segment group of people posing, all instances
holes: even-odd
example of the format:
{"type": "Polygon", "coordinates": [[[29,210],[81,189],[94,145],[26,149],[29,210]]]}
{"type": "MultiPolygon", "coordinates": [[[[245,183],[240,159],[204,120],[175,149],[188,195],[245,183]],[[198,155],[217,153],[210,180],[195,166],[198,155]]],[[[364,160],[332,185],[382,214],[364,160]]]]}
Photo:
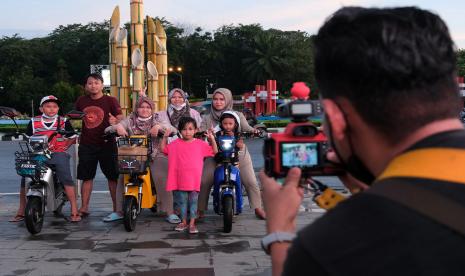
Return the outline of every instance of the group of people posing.
{"type": "MultiPolygon", "coordinates": [[[[75,104],[76,109],[85,113],[83,121],[78,154],[79,158],[77,178],[83,181],[81,190],[82,202],[79,210],[77,206],[74,185],[70,171],[70,156],[66,152],[67,146],[57,147],[52,147],[52,158],[49,162],[54,164],[60,181],[64,185],[66,194],[71,204],[71,212],[70,221],[77,222],[90,214],[89,205],[98,163],[108,181],[108,185],[113,205],[113,212],[103,218],[106,223],[123,219],[123,179],[119,174],[116,160],[117,148],[114,140],[105,138],[105,133],[116,133],[120,136],[141,135],[150,135],[153,149],[152,154],[153,159],[150,166],[157,195],[158,210],[165,215],[169,223],[177,224],[175,230],[182,231],[187,230],[191,233],[198,233],[195,223],[196,218],[202,218],[207,207],[210,190],[213,184],[214,170],[216,166],[214,155],[218,151],[215,140],[215,132],[222,131],[234,136],[241,132],[257,132],[247,122],[243,114],[232,110],[233,102],[231,90],[223,88],[216,89],[213,96],[211,113],[202,118],[196,110],[190,108],[186,93],[177,87],[169,92],[169,106],[167,110],[155,112],[153,101],[141,92],[134,111],[124,118],[119,104],[116,98],[103,94],[103,78],[98,74],[89,74],[85,80],[86,95],[79,97],[75,104]],[[203,131],[207,134],[208,142],[193,137],[196,133],[203,131]],[[169,135],[178,132],[180,138],[173,140],[169,135]]],[[[39,105],[42,115],[32,118],[26,134],[43,134],[48,135],[59,128],[72,129],[68,120],[58,115],[60,100],[53,96],[45,96],[39,105]]],[[[258,218],[265,219],[260,192],[256,179],[250,155],[243,141],[238,141],[238,163],[241,173],[241,179],[248,193],[250,204],[258,218]]],[[[21,179],[20,203],[17,213],[10,221],[14,222],[24,220],[25,198],[25,179],[21,179]]],[[[59,139],[61,135],[56,135],[49,144],[54,144],[65,139],[59,139]]],[[[73,140],[67,139],[67,145],[73,140]]]]}

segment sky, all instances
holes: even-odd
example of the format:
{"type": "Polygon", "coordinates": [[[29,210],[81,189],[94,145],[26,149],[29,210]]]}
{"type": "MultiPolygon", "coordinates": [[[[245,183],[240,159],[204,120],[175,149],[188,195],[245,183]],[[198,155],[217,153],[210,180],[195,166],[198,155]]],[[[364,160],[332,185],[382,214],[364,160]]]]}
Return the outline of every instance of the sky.
{"type": "MultiPolygon", "coordinates": [[[[384,7],[403,6],[417,6],[434,12],[441,16],[445,21],[458,48],[465,49],[465,1],[461,0],[440,1],[436,0],[413,1],[407,0],[337,0],[236,0],[199,0],[195,1],[183,0],[144,0],[144,13],[153,17],[164,17],[173,24],[183,27],[200,27],[207,31],[212,31],[223,25],[234,24],[245,24],[260,23],[265,29],[272,28],[283,30],[299,30],[314,34],[323,23],[328,16],[342,6],[384,7]]],[[[121,22],[128,22],[130,15],[130,0],[0,0],[0,5],[2,12],[0,19],[0,36],[10,36],[16,33],[25,38],[45,36],[60,25],[65,25],[77,23],[86,24],[90,22],[102,22],[110,17],[115,6],[119,5],[121,16],[121,22]]]]}

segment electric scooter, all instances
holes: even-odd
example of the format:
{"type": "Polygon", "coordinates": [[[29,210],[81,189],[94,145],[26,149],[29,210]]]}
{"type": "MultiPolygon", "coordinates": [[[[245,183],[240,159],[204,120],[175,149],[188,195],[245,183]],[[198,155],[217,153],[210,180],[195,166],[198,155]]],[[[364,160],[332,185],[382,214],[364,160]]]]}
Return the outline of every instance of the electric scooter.
{"type": "Polygon", "coordinates": [[[232,136],[223,135],[218,137],[217,136],[218,146],[217,162],[221,164],[215,169],[214,174],[213,199],[214,211],[218,214],[223,216],[223,231],[228,234],[232,229],[232,223],[234,214],[240,214],[242,211],[243,198],[242,197],[240,174],[239,168],[235,166],[238,153],[236,146],[236,137],[232,136]]]}
{"type": "Polygon", "coordinates": [[[123,176],[124,190],[123,212],[124,214],[123,221],[126,231],[130,232],[135,230],[137,218],[140,213],[142,208],[150,208],[153,212],[156,211],[156,191],[152,183],[150,167],[152,148],[151,137],[144,135],[134,135],[127,137],[117,137],[118,157],[117,155],[119,171],[123,176]]]}
{"type": "MultiPolygon", "coordinates": [[[[14,118],[16,114],[7,111],[2,108],[1,112],[12,119],[17,127],[16,136],[21,135],[26,138],[26,141],[19,141],[20,151],[15,152],[15,166],[17,174],[30,180],[26,182],[26,193],[25,222],[27,230],[32,234],[36,234],[41,232],[43,226],[45,211],[53,211],[56,216],[62,216],[62,209],[64,205],[68,200],[64,191],[64,187],[59,181],[53,167],[49,165],[45,162],[50,159],[52,154],[48,146],[53,137],[58,134],[65,135],[72,135],[76,133],[59,129],[49,137],[45,135],[36,135],[28,136],[23,133],[19,133],[17,124],[14,118]]],[[[65,115],[71,118],[82,118],[85,114],[77,111],[73,111],[65,115]]]]}

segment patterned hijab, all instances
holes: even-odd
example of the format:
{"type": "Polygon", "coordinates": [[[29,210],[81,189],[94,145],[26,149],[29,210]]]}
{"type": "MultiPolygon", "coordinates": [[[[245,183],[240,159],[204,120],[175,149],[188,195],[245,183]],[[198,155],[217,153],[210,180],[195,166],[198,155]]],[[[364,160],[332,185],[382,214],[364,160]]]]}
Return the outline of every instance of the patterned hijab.
{"type": "Polygon", "coordinates": [[[137,108],[139,108],[144,102],[148,104],[151,108],[153,114],[154,107],[154,103],[150,98],[143,96],[144,97],[140,97],[136,105],[136,109],[129,117],[129,126],[133,133],[133,134],[138,135],[146,135],[155,124],[156,117],[152,114],[150,117],[146,118],[140,118],[137,113],[137,108]]]}
{"type": "Polygon", "coordinates": [[[224,111],[232,111],[233,103],[233,99],[232,94],[230,90],[226,88],[219,88],[214,91],[213,96],[214,98],[215,94],[219,93],[223,95],[225,99],[225,105],[224,109],[220,110],[215,109],[213,105],[213,101],[212,100],[210,116],[214,122],[218,123],[221,115],[224,111]]]}
{"type": "Polygon", "coordinates": [[[190,110],[189,103],[187,98],[187,94],[181,89],[179,88],[175,88],[170,91],[169,90],[168,96],[169,106],[167,111],[170,121],[171,125],[177,128],[178,128],[179,121],[181,117],[191,117],[190,114],[190,110]],[[184,100],[184,104],[180,106],[176,106],[172,104],[171,103],[171,99],[177,91],[183,98],[184,100]]]}

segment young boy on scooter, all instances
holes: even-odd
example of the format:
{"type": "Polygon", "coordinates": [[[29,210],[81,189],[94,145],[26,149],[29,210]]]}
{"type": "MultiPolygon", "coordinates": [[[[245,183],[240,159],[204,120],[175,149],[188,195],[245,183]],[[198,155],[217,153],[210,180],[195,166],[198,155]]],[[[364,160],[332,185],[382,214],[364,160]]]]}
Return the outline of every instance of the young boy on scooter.
{"type": "MultiPolygon", "coordinates": [[[[49,142],[49,148],[52,153],[51,159],[47,160],[46,163],[55,166],[55,170],[59,180],[63,185],[68,199],[71,205],[71,215],[68,221],[75,222],[79,222],[81,218],[78,212],[76,200],[74,183],[71,175],[70,166],[70,155],[66,152],[70,145],[74,144],[76,138],[70,138],[63,137],[57,133],[49,142]]],[[[28,125],[26,133],[29,136],[34,135],[46,135],[50,138],[58,129],[63,129],[66,131],[73,131],[73,128],[68,120],[64,117],[58,115],[60,99],[52,95],[41,98],[39,110],[42,112],[42,115],[32,118],[28,125]]],[[[25,180],[23,176],[21,181],[20,196],[20,205],[16,214],[9,222],[16,222],[24,220],[24,216],[26,201],[25,180]]]]}
{"type": "MultiPolygon", "coordinates": [[[[233,111],[224,111],[220,117],[219,122],[219,126],[221,130],[215,133],[216,138],[221,135],[234,136],[236,137],[236,145],[237,152],[244,150],[245,146],[243,139],[240,136],[238,131],[240,124],[240,120],[238,115],[233,111]]],[[[239,164],[239,159],[238,154],[234,158],[234,164],[237,168],[239,164]]]]}
{"type": "Polygon", "coordinates": [[[211,132],[207,132],[207,137],[211,144],[211,146],[204,141],[193,137],[197,130],[197,125],[195,119],[188,117],[182,117],[179,122],[178,128],[181,134],[181,139],[177,139],[167,145],[167,140],[170,134],[170,130],[165,131],[163,139],[161,143],[161,150],[168,155],[168,175],[166,189],[173,192],[175,206],[178,206],[180,210],[180,215],[182,222],[175,227],[175,230],[182,232],[188,229],[190,234],[195,234],[199,232],[195,224],[195,220],[197,216],[197,204],[203,166],[203,161],[205,157],[212,156],[218,151],[214,137],[211,132]],[[187,208],[189,208],[189,226],[187,223],[187,208]]]}

